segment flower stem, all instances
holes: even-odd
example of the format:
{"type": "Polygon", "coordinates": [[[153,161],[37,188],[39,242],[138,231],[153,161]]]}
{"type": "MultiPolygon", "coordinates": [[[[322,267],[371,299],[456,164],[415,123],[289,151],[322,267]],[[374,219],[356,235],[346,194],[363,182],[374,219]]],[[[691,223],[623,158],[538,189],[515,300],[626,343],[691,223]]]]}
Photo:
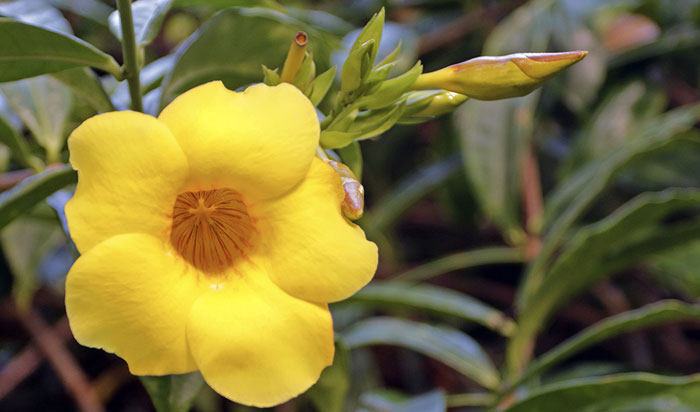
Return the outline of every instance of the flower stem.
{"type": "Polygon", "coordinates": [[[117,5],[120,17],[122,36],[122,47],[124,62],[124,77],[128,83],[131,101],[131,105],[134,110],[141,112],[143,111],[142,99],[140,89],[140,82],[138,60],[138,49],[136,44],[133,20],[130,0],[117,0],[117,5]]]}

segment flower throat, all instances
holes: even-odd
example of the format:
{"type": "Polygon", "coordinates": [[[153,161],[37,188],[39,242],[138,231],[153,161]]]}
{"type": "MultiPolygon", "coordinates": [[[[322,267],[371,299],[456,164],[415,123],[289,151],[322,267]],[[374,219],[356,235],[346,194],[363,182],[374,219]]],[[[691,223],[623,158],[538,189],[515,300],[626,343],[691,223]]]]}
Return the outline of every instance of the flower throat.
{"type": "Polygon", "coordinates": [[[251,249],[251,239],[255,231],[254,225],[241,195],[236,191],[224,188],[205,191],[185,192],[178,195],[175,201],[172,217],[171,243],[178,253],[188,262],[204,272],[213,274],[220,273],[232,266],[237,259],[245,258],[247,251],[251,249]]]}

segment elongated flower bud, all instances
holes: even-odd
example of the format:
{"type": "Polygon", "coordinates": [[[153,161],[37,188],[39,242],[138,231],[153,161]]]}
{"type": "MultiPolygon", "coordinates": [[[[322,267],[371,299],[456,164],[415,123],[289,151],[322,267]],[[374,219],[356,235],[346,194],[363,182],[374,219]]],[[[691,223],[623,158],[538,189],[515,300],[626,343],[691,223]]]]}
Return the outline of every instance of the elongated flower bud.
{"type": "Polygon", "coordinates": [[[573,51],[557,53],[520,53],[503,56],[482,56],[429,73],[421,74],[411,89],[418,90],[432,88],[439,88],[466,95],[472,98],[480,100],[494,100],[524,96],[539,87],[551,77],[584,58],[588,52],[584,51],[573,51]]]}
{"type": "Polygon", "coordinates": [[[432,97],[429,104],[419,111],[413,114],[413,116],[439,116],[453,111],[468,99],[468,96],[459,93],[444,91],[432,97]]]}
{"type": "Polygon", "coordinates": [[[336,172],[340,176],[345,193],[345,197],[342,204],[342,212],[349,220],[356,220],[362,217],[364,210],[364,188],[353,173],[345,164],[331,160],[326,161],[336,172]]]}

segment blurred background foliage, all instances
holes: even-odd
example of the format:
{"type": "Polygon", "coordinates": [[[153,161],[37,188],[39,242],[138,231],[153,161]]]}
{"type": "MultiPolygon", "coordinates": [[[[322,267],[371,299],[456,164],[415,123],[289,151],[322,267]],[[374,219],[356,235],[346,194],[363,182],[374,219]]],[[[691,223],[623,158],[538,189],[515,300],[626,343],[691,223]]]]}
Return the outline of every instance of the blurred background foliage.
{"type": "MultiPolygon", "coordinates": [[[[489,102],[469,100],[453,113],[415,125],[398,125],[381,136],[341,150],[341,157],[363,176],[367,207],[360,223],[380,248],[380,266],[374,282],[349,300],[331,306],[338,339],[336,361],[308,393],[274,409],[278,411],[438,411],[450,410],[564,411],[700,411],[700,138],[700,2],[696,0],[308,1],[278,3],[272,0],[138,0],[134,14],[146,19],[136,37],[143,47],[141,80],[145,112],[155,114],[177,95],[198,84],[220,78],[232,90],[263,80],[261,66],[281,67],[291,40],[298,29],[307,32],[317,74],[344,62],[360,28],[383,6],[387,15],[377,59],[381,59],[402,43],[391,77],[408,71],[419,58],[426,72],[482,55],[582,49],[591,52],[584,60],[527,97],[489,102]],[[137,6],[152,12],[138,14],[137,6]]],[[[63,308],[62,283],[77,253],[66,235],[63,209],[75,178],[69,167],[65,139],[75,126],[94,113],[129,107],[129,87],[106,74],[115,66],[103,56],[85,53],[94,70],[80,67],[31,78],[0,65],[0,204],[0,292],[0,410],[84,410],[95,404],[114,411],[152,411],[151,394],[158,410],[251,411],[227,401],[203,385],[199,374],[139,380],[129,374],[123,361],[104,352],[79,346],[72,339],[63,308]]],[[[0,15],[79,37],[122,62],[114,0],[22,0],[0,2],[0,15]]],[[[325,113],[333,105],[332,97],[318,105],[325,113]]]]}

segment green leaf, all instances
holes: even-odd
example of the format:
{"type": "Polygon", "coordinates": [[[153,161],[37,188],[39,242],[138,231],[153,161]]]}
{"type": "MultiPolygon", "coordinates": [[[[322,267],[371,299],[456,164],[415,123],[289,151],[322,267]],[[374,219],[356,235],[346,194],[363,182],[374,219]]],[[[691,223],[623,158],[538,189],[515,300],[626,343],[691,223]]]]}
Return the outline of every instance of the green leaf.
{"type": "Polygon", "coordinates": [[[152,376],[141,376],[140,379],[150,396],[157,411],[160,412],[188,412],[196,396],[204,385],[204,381],[199,371],[186,374],[178,375],[152,376]]]}
{"type": "Polygon", "coordinates": [[[0,236],[3,251],[13,277],[12,294],[19,308],[28,309],[31,305],[31,301],[35,291],[39,286],[39,277],[38,270],[43,256],[67,241],[60,228],[55,222],[27,217],[21,217],[2,229],[0,236]]]}
{"type": "Polygon", "coordinates": [[[58,10],[47,0],[13,0],[15,1],[0,2],[0,15],[8,17],[21,22],[65,33],[72,34],[72,30],[70,24],[58,10]]]}
{"type": "Polygon", "coordinates": [[[309,389],[306,393],[317,410],[325,412],[344,412],[345,402],[350,386],[350,360],[348,351],[342,344],[336,343],[335,355],[332,365],[324,369],[317,383],[309,389]]]}
{"type": "Polygon", "coordinates": [[[42,161],[31,153],[29,147],[24,139],[4,118],[0,116],[0,142],[1,142],[11,149],[13,158],[14,158],[21,164],[27,167],[37,170],[41,170],[44,166],[42,161]]]}
{"type": "Polygon", "coordinates": [[[80,67],[53,73],[51,76],[70,88],[75,95],[81,98],[99,113],[114,111],[115,108],[101,83],[92,70],[86,67],[80,67]]]}
{"type": "Polygon", "coordinates": [[[525,257],[523,251],[517,248],[505,247],[486,247],[484,248],[455,253],[434,260],[411,269],[392,278],[393,280],[410,281],[423,281],[444,273],[485,265],[511,263],[525,263],[525,257]]]}
{"type": "Polygon", "coordinates": [[[419,169],[412,175],[398,183],[393,190],[377,201],[374,207],[369,210],[361,220],[366,223],[362,225],[369,234],[380,232],[392,226],[402,213],[417,201],[441,185],[447,180],[457,174],[460,169],[460,157],[455,155],[440,160],[429,166],[419,169]]]}
{"type": "Polygon", "coordinates": [[[108,25],[109,16],[114,10],[114,9],[98,0],[51,0],[51,3],[60,8],[90,19],[105,26],[108,25]]]}
{"type": "MultiPolygon", "coordinates": [[[[351,61],[351,56],[356,55],[364,56],[366,52],[368,58],[364,68],[364,73],[360,72],[360,78],[364,78],[373,65],[378,51],[381,40],[385,17],[385,10],[383,8],[371,18],[360,33],[350,49],[350,53],[346,62],[351,61]],[[372,46],[367,50],[368,43],[372,46]],[[360,52],[363,48],[365,50],[360,52]]],[[[345,63],[341,72],[342,84],[341,82],[342,91],[347,92],[355,89],[346,90],[342,83],[345,83],[346,71],[345,63]]]]}
{"type": "Polygon", "coordinates": [[[297,73],[295,77],[292,82],[293,85],[302,91],[306,94],[308,86],[315,75],[315,64],[313,60],[313,53],[307,52],[297,73]]]}
{"type": "Polygon", "coordinates": [[[318,31],[302,22],[281,13],[267,9],[225,9],[210,19],[181,46],[176,55],[176,62],[171,72],[163,82],[160,106],[162,108],[176,96],[198,85],[214,80],[222,80],[227,87],[232,90],[261,80],[260,65],[264,64],[268,67],[277,67],[284,61],[290,41],[299,30],[305,31],[310,37],[309,47],[315,56],[319,66],[325,67],[328,60],[327,43],[318,31]]]}
{"type": "Polygon", "coordinates": [[[700,241],[694,241],[651,258],[649,264],[653,275],[656,281],[663,285],[668,286],[683,295],[696,300],[700,299],[700,276],[698,276],[698,269],[700,266],[700,241]]]}
{"type": "Polygon", "coordinates": [[[200,6],[204,5],[213,7],[217,9],[222,9],[231,7],[254,8],[270,8],[281,12],[285,12],[285,7],[273,0],[174,0],[174,7],[181,7],[200,6]]]}
{"type": "Polygon", "coordinates": [[[48,76],[38,77],[0,85],[0,90],[5,96],[11,108],[19,116],[35,138],[38,144],[46,150],[48,163],[53,163],[59,161],[59,155],[66,139],[66,126],[72,103],[72,97],[69,89],[58,81],[48,76]]]}
{"type": "MultiPolygon", "coordinates": [[[[350,125],[348,131],[326,130],[322,131],[320,140],[322,148],[331,149],[344,148],[356,140],[362,140],[377,136],[383,133],[392,127],[403,114],[405,103],[401,102],[393,107],[381,110],[366,112],[356,118],[350,125]]],[[[330,130],[335,127],[329,127],[330,130]]]]}
{"type": "Polygon", "coordinates": [[[43,172],[30,177],[26,179],[11,189],[0,194],[0,230],[14,219],[29,211],[33,207],[48,196],[63,187],[77,182],[77,173],[68,165],[62,165],[60,166],[52,167],[43,172]]]}
{"type": "Polygon", "coordinates": [[[307,96],[314,106],[317,106],[323,100],[331,86],[335,77],[337,67],[333,66],[328,70],[316,77],[311,83],[307,91],[307,96]]]}
{"type": "Polygon", "coordinates": [[[528,395],[525,399],[519,400],[503,412],[559,412],[563,410],[570,412],[590,412],[594,411],[617,412],[684,412],[697,411],[700,404],[700,375],[693,375],[686,377],[670,377],[645,373],[627,373],[594,378],[576,379],[545,386],[528,395]]]}
{"type": "Polygon", "coordinates": [[[92,66],[108,72],[117,78],[121,77],[121,69],[114,59],[91,45],[73,36],[4,18],[0,18],[0,82],[4,82],[21,79],[81,66],[92,66]]]}
{"type": "Polygon", "coordinates": [[[687,219],[678,221],[666,222],[668,217],[681,212],[698,211],[700,203],[700,189],[669,189],[659,193],[644,193],[631,200],[605,219],[580,229],[566,245],[564,250],[548,271],[540,286],[521,309],[518,330],[510,343],[508,351],[509,365],[515,368],[535,337],[556,310],[567,301],[606,277],[632,265],[646,260],[650,256],[668,250],[691,240],[700,239],[700,219],[687,219]]]}
{"type": "MultiPolygon", "coordinates": [[[[139,0],[131,3],[136,45],[143,46],[147,45],[155,38],[158,33],[166,15],[174,0],[139,0]]],[[[109,27],[112,33],[120,40],[122,39],[120,16],[118,11],[114,11],[109,17],[109,27]]]]}
{"type": "Polygon", "coordinates": [[[654,326],[660,324],[687,320],[696,322],[700,321],[700,304],[688,304],[675,300],[663,300],[652,304],[612,316],[592,325],[549,351],[531,363],[518,382],[522,382],[529,378],[540,374],[585,349],[602,341],[621,334],[654,326]]]}
{"type": "Polygon", "coordinates": [[[529,269],[518,293],[518,306],[524,306],[541,283],[552,256],[573,224],[592,205],[595,200],[611,183],[614,177],[620,170],[649,156],[669,149],[672,145],[685,142],[693,144],[700,142],[700,136],[696,133],[678,134],[686,130],[690,129],[700,116],[700,103],[675,109],[640,125],[638,135],[627,144],[604,158],[590,163],[559,184],[552,194],[547,197],[544,210],[543,223],[545,234],[540,253],[529,269]]]}
{"type": "Polygon", "coordinates": [[[484,101],[468,100],[455,111],[453,117],[459,134],[465,172],[482,210],[504,233],[512,241],[518,239],[523,231],[520,221],[520,205],[521,161],[524,149],[533,132],[535,108],[539,99],[539,91],[536,91],[526,97],[495,101],[484,101]]]}
{"type": "Polygon", "coordinates": [[[395,78],[384,81],[377,89],[369,95],[361,97],[357,102],[358,107],[365,109],[378,109],[386,107],[393,104],[400,99],[403,94],[410,89],[422,72],[422,65],[420,61],[405,73],[395,78]]]}
{"type": "Polygon", "coordinates": [[[498,310],[467,295],[445,288],[424,284],[417,284],[395,281],[379,282],[375,281],[352,296],[351,301],[388,307],[409,307],[415,309],[449,315],[475,322],[507,336],[512,333],[516,325],[513,321],[498,310]]]}
{"type": "Polygon", "coordinates": [[[350,348],[354,348],[371,345],[394,345],[410,349],[433,358],[442,362],[485,387],[493,389],[498,386],[500,379],[497,371],[486,354],[476,341],[467,335],[455,329],[447,327],[436,327],[421,323],[393,318],[372,318],[355,324],[342,334],[341,341],[350,348]]]}
{"type": "Polygon", "coordinates": [[[360,406],[356,412],[445,412],[447,409],[447,403],[444,391],[440,390],[435,390],[421,395],[410,397],[392,391],[382,390],[363,393],[360,399],[360,406]]]}
{"type": "Polygon", "coordinates": [[[359,88],[363,79],[363,64],[367,65],[365,58],[368,54],[369,56],[377,46],[375,39],[371,39],[359,45],[354,46],[344,63],[341,72],[341,90],[343,94],[348,94],[359,88]]]}

